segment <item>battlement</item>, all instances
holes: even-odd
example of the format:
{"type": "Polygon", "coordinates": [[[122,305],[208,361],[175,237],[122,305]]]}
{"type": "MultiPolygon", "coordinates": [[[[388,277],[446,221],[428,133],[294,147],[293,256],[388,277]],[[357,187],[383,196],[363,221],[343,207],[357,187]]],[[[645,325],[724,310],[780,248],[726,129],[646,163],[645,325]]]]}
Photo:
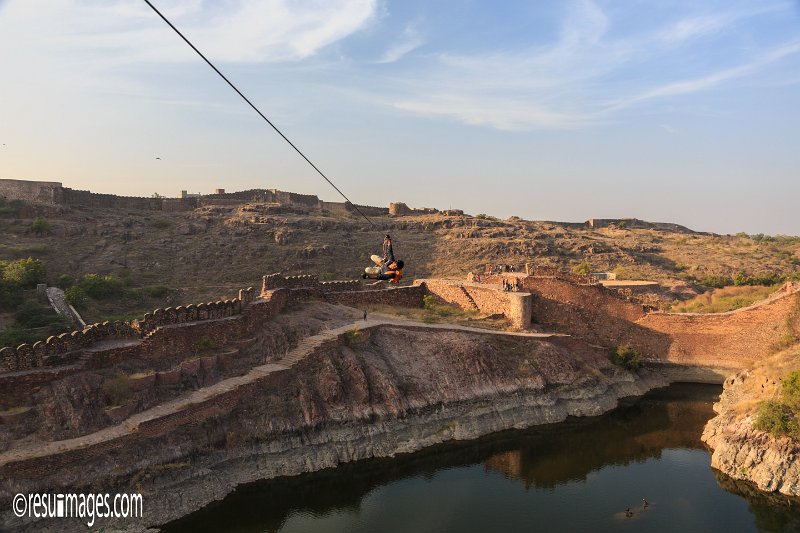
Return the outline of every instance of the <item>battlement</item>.
{"type": "Polygon", "coordinates": [[[281,288],[292,289],[317,289],[323,292],[337,292],[363,290],[363,284],[357,280],[335,281],[320,282],[317,276],[311,275],[283,276],[280,272],[263,276],[262,281],[262,294],[269,291],[281,288]]]}
{"type": "Polygon", "coordinates": [[[15,348],[7,347],[0,349],[0,373],[65,364],[66,355],[92,346],[105,341],[142,339],[147,337],[159,328],[168,325],[223,318],[241,314],[244,308],[254,301],[257,295],[253,286],[246,289],[241,289],[235,299],[162,309],[157,309],[152,313],[145,314],[142,320],[106,322],[88,325],[83,329],[61,334],[33,344],[23,344],[15,348]]]}
{"type": "Polygon", "coordinates": [[[0,179],[0,196],[10,199],[17,199],[36,204],[91,207],[98,208],[177,212],[190,210],[207,205],[242,205],[248,203],[272,203],[287,206],[297,206],[316,211],[325,211],[343,216],[358,214],[357,209],[368,216],[385,216],[389,214],[389,208],[359,205],[346,202],[326,202],[319,199],[316,195],[302,194],[272,189],[253,189],[228,193],[219,191],[212,194],[187,195],[177,198],[123,196],[72,189],[64,186],[59,182],[53,182],[0,179]]]}

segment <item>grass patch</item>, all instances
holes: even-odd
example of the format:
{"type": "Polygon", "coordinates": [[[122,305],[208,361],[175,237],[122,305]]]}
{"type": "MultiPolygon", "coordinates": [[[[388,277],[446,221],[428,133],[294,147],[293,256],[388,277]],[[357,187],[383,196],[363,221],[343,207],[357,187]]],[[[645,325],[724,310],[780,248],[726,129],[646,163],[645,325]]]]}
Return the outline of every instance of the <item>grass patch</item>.
{"type": "Polygon", "coordinates": [[[731,286],[716,289],[697,296],[691,299],[672,306],[671,311],[679,313],[718,313],[727,312],[746,307],[765,299],[775,291],[775,287],[763,286],[731,286]]]}

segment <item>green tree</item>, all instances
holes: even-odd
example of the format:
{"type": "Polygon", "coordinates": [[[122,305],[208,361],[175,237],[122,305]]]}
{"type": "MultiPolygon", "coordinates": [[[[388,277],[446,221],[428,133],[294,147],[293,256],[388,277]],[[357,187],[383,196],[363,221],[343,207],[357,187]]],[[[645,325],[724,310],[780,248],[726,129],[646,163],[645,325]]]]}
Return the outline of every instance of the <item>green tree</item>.
{"type": "Polygon", "coordinates": [[[66,302],[76,308],[81,308],[85,305],[87,297],[86,292],[79,286],[75,285],[70,287],[65,290],[65,298],[66,302]]]}
{"type": "Polygon", "coordinates": [[[45,265],[41,260],[30,258],[13,261],[7,264],[3,270],[3,278],[6,283],[12,284],[24,288],[31,288],[35,287],[37,283],[44,283],[46,276],[46,270],[45,265]]]}
{"type": "Polygon", "coordinates": [[[36,217],[31,224],[31,228],[36,235],[42,235],[50,233],[50,225],[48,221],[42,217],[36,217]]]}

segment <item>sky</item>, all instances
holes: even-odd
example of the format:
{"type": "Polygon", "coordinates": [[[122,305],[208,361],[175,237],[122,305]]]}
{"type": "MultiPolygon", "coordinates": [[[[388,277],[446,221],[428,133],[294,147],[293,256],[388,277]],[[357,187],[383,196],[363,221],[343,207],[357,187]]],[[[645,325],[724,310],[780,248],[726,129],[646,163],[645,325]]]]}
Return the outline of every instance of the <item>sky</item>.
{"type": "MultiPolygon", "coordinates": [[[[629,217],[684,224],[696,230],[800,235],[800,0],[566,0],[562,1],[458,0],[153,0],[154,4],[254,102],[354,203],[383,206],[398,200],[414,207],[459,208],[469,213],[564,221],[629,217]]],[[[59,181],[70,188],[137,196],[265,188],[315,194],[327,201],[341,198],[141,0],[0,0],[0,178],[59,181]]]]}

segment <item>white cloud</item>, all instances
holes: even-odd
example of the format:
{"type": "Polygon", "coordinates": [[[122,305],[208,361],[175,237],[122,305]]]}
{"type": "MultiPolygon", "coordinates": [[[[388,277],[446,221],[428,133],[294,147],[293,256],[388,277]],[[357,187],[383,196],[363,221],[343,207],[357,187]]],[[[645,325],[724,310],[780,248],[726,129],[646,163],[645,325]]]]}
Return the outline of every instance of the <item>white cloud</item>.
{"type": "Polygon", "coordinates": [[[648,100],[659,98],[689,94],[710,89],[728,81],[748,75],[767,65],[778,61],[786,57],[800,53],[800,42],[794,42],[785,44],[776,48],[769,50],[753,61],[739,66],[726,69],[701,77],[673,82],[646,91],[628,98],[609,107],[607,111],[618,110],[648,100]]]}
{"type": "Polygon", "coordinates": [[[394,44],[385,52],[383,56],[378,62],[381,63],[392,63],[397,61],[407,54],[423,45],[425,41],[416,29],[411,25],[406,27],[403,33],[403,38],[398,42],[394,44]]]}
{"type": "MultiPolygon", "coordinates": [[[[237,62],[261,62],[295,60],[306,58],[361,29],[371,21],[376,12],[376,0],[262,0],[241,0],[222,2],[189,0],[154,3],[181,31],[212,59],[237,62]]],[[[96,56],[105,55],[110,62],[139,61],[168,62],[190,60],[193,52],[142,2],[58,0],[11,0],[0,15],[0,46],[13,46],[14,28],[39,28],[39,44],[45,46],[59,46],[62,52],[86,51],[96,56]]]]}
{"type": "MultiPolygon", "coordinates": [[[[746,56],[756,54],[758,49],[751,43],[725,59],[729,64],[740,57],[740,64],[682,79],[676,77],[689,69],[664,68],[661,63],[666,58],[672,59],[677,45],[688,44],[698,37],[737,32],[736,23],[749,18],[787,10],[787,4],[780,3],[752,9],[686,17],[677,22],[665,22],[661,29],[643,28],[632,35],[617,36],[609,33],[615,24],[595,3],[586,0],[575,3],[566,11],[558,38],[550,44],[529,49],[473,55],[442,55],[435,56],[435,64],[414,79],[399,80],[395,85],[401,89],[389,102],[395,108],[433,116],[447,117],[463,123],[509,130],[528,129],[574,129],[607,121],[626,108],[652,100],[707,90],[739,78],[750,76],[766,66],[798,52],[798,44],[791,42],[763,51],[754,59],[746,56]]],[[[697,72],[721,61],[717,60],[691,66],[697,72]]]]}

